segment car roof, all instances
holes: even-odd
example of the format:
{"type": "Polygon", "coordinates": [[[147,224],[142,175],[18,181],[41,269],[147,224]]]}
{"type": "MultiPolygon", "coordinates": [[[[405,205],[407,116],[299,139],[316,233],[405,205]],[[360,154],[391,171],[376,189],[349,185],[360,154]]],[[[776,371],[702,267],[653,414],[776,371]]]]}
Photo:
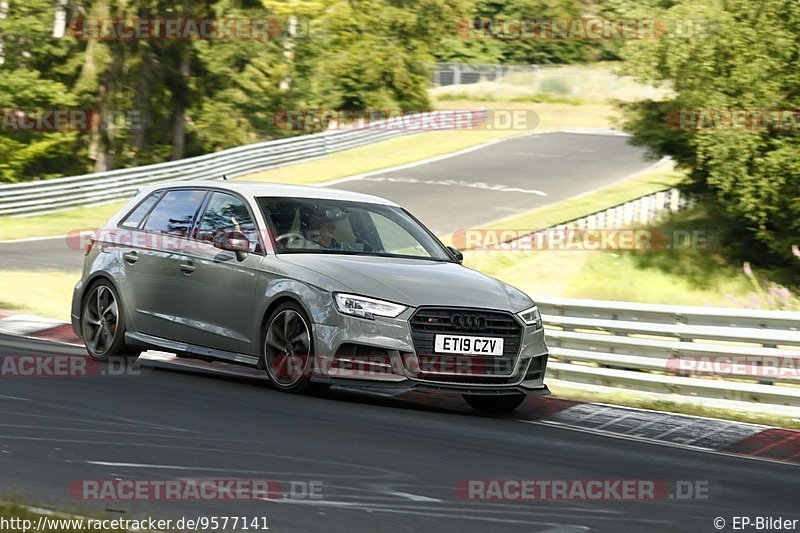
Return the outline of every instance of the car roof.
{"type": "Polygon", "coordinates": [[[168,188],[184,188],[189,187],[222,189],[236,192],[247,197],[289,197],[340,200],[396,206],[392,201],[376,196],[337,189],[314,186],[304,186],[262,182],[251,182],[214,180],[212,181],[177,181],[141,187],[140,191],[145,193],[168,188]]]}

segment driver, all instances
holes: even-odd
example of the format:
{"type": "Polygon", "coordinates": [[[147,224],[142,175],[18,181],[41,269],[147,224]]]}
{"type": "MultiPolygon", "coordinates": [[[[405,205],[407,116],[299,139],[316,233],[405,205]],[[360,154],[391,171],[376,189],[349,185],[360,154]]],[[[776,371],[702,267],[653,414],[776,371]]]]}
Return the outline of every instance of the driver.
{"type": "Polygon", "coordinates": [[[308,225],[308,229],[306,232],[306,238],[310,241],[326,249],[338,249],[340,246],[334,236],[336,230],[337,222],[336,218],[329,215],[326,209],[316,209],[311,212],[308,225]]]}

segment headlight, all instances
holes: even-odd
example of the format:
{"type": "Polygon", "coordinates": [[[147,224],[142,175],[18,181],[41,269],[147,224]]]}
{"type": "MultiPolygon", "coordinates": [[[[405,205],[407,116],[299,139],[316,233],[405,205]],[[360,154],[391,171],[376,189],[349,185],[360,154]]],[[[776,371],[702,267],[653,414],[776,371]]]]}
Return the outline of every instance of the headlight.
{"type": "Polygon", "coordinates": [[[534,305],[534,306],[517,314],[522,319],[525,324],[530,326],[534,326],[538,328],[542,327],[542,319],[538,307],[534,305]]]}
{"type": "Polygon", "coordinates": [[[395,318],[406,309],[406,306],[367,297],[340,293],[335,293],[334,300],[338,311],[342,313],[368,319],[374,319],[374,315],[395,318]]]}

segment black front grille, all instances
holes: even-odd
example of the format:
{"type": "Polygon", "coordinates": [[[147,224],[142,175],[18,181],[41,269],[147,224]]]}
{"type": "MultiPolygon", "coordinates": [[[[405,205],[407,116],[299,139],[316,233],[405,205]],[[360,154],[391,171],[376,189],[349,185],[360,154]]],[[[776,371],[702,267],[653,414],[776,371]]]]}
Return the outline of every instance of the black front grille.
{"type": "Polygon", "coordinates": [[[419,360],[419,378],[439,379],[441,374],[448,374],[469,382],[469,375],[488,376],[506,376],[512,373],[520,347],[522,327],[510,313],[494,311],[454,308],[421,308],[409,319],[413,343],[419,360]],[[475,356],[452,354],[435,354],[435,334],[446,334],[502,338],[504,343],[502,356],[475,356]]]}

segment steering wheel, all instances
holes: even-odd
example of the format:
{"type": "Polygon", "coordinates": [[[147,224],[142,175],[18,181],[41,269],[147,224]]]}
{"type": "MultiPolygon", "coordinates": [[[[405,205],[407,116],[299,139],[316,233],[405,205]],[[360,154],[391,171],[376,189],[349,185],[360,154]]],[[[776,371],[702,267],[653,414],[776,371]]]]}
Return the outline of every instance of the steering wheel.
{"type": "Polygon", "coordinates": [[[306,240],[302,234],[298,232],[287,232],[276,237],[276,242],[279,242],[283,240],[294,240],[299,239],[306,240]]]}

